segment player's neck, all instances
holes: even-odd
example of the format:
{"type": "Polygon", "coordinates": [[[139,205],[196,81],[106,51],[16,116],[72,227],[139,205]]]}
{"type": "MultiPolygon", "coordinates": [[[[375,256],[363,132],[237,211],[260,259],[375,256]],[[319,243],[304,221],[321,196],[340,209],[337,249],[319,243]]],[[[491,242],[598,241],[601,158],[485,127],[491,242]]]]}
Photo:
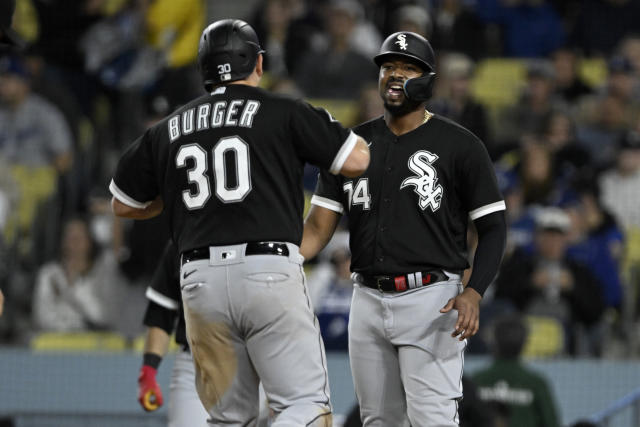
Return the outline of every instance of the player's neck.
{"type": "Polygon", "coordinates": [[[426,122],[425,118],[426,118],[424,106],[423,104],[420,108],[402,115],[393,115],[386,109],[384,113],[384,119],[388,127],[394,134],[399,136],[412,131],[426,122]]]}

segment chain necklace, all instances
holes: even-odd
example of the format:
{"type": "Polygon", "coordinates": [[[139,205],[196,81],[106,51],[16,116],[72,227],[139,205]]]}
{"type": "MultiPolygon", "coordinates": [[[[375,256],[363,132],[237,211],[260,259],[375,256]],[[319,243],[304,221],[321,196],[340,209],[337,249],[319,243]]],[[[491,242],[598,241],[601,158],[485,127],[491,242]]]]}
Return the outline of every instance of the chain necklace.
{"type": "Polygon", "coordinates": [[[433,116],[433,113],[428,112],[430,111],[425,110],[423,122],[422,124],[424,124],[428,122],[433,116]]]}

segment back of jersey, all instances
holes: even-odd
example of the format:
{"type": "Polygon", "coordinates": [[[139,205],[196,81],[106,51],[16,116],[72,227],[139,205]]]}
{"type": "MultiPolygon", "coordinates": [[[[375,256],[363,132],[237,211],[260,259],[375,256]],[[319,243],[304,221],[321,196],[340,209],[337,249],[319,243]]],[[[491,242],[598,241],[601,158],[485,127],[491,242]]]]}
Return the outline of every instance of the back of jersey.
{"type": "Polygon", "coordinates": [[[128,196],[140,202],[152,200],[160,193],[172,228],[173,237],[181,252],[200,247],[269,240],[285,241],[299,244],[302,236],[302,215],[304,204],[302,181],[303,168],[306,161],[337,174],[355,144],[356,136],[344,128],[323,109],[316,109],[303,102],[273,95],[261,89],[243,85],[222,86],[184,106],[149,130],[128,149],[120,163],[114,181],[117,187],[128,196]],[[151,165],[151,170],[145,171],[146,165],[151,165]]]}

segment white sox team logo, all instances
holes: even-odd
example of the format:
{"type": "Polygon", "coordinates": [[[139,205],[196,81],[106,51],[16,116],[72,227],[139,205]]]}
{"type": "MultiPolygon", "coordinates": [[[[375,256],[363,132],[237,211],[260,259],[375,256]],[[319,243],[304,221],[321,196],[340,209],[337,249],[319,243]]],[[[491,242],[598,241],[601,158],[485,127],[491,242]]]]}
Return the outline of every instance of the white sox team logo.
{"type": "Polygon", "coordinates": [[[395,43],[398,44],[401,50],[407,50],[408,45],[406,41],[406,35],[404,34],[399,34],[395,43]]]}
{"type": "Polygon", "coordinates": [[[410,185],[416,186],[414,190],[420,197],[419,202],[420,209],[424,210],[429,206],[433,212],[437,211],[440,207],[443,193],[443,189],[441,185],[437,184],[438,179],[436,170],[432,165],[438,158],[438,156],[428,151],[420,150],[413,154],[408,161],[408,168],[417,175],[405,179],[401,185],[401,189],[410,185]]]}

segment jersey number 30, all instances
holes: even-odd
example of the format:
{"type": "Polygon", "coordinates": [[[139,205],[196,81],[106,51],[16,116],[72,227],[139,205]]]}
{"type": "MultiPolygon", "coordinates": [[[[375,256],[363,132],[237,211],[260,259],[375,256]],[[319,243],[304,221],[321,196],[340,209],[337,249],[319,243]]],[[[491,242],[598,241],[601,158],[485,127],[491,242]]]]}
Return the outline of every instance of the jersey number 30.
{"type": "MultiPolygon", "coordinates": [[[[241,202],[251,190],[251,185],[249,155],[249,145],[238,136],[233,136],[220,139],[212,150],[213,164],[213,172],[216,196],[224,203],[241,202]],[[236,185],[232,188],[228,187],[227,166],[225,162],[225,156],[226,152],[232,152],[235,159],[236,169],[236,185]]],[[[189,144],[180,147],[176,157],[176,166],[180,168],[187,167],[187,159],[193,159],[193,166],[186,172],[189,183],[195,185],[197,191],[183,190],[183,200],[186,206],[190,210],[202,208],[209,199],[211,195],[210,178],[206,173],[209,167],[207,151],[198,144],[189,144]]]]}

